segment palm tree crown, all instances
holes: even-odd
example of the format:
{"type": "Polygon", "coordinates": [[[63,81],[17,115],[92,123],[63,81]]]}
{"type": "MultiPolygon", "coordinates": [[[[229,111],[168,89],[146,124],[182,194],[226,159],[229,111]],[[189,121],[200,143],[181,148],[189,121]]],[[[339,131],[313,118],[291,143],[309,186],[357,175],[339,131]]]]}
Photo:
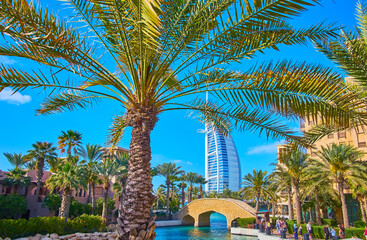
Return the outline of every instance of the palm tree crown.
{"type": "Polygon", "coordinates": [[[82,134],[81,134],[76,131],[70,130],[65,131],[67,132],[62,131],[62,135],[57,138],[59,139],[58,143],[62,153],[65,153],[65,150],[68,155],[71,155],[73,149],[75,155],[77,152],[77,148],[79,147],[80,149],[81,145],[82,134]]]}
{"type": "Polygon", "coordinates": [[[16,154],[18,153],[4,153],[4,155],[12,166],[14,166],[14,168],[22,168],[24,164],[25,164],[30,160],[28,156],[26,155],[22,155],[22,153],[16,154]]]}

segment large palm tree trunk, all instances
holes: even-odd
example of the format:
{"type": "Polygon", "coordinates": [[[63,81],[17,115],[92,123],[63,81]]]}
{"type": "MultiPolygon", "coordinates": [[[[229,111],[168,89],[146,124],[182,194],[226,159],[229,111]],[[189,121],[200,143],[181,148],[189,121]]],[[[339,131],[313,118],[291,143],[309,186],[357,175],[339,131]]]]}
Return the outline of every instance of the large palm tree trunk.
{"type": "Polygon", "coordinates": [[[95,213],[96,204],[95,197],[95,183],[92,183],[91,192],[91,197],[92,211],[93,216],[95,213]]]}
{"type": "Polygon", "coordinates": [[[363,220],[366,224],[367,221],[366,212],[364,211],[363,202],[362,200],[359,200],[360,208],[363,220]]]}
{"type": "Polygon", "coordinates": [[[255,210],[257,214],[259,211],[259,205],[260,197],[260,193],[259,191],[256,195],[256,209],[255,210]]]}
{"type": "MultiPolygon", "coordinates": [[[[367,214],[367,198],[365,195],[364,197],[364,203],[365,211],[367,214]]],[[[367,223],[367,222],[366,221],[366,223],[367,223]]]]}
{"type": "Polygon", "coordinates": [[[202,194],[203,190],[202,184],[200,184],[199,189],[199,194],[198,198],[201,199],[202,198],[202,194]]]}
{"type": "Polygon", "coordinates": [[[92,183],[89,183],[88,186],[88,192],[87,203],[91,203],[91,196],[92,198],[91,194],[92,190],[91,191],[92,187],[92,183]]]}
{"type": "MultiPolygon", "coordinates": [[[[43,175],[44,163],[44,158],[38,158],[37,161],[36,178],[37,184],[35,196],[36,196],[36,201],[38,201],[38,198],[40,190],[43,175]]],[[[37,208],[37,203],[36,205],[36,210],[37,208]]]]}
{"type": "Polygon", "coordinates": [[[344,226],[345,228],[349,228],[349,220],[348,216],[346,200],[344,190],[344,183],[343,181],[339,181],[339,190],[341,199],[342,207],[343,220],[344,226]]]}
{"type": "Polygon", "coordinates": [[[189,202],[193,201],[192,200],[193,187],[194,186],[190,185],[189,192],[189,202]]]}
{"type": "Polygon", "coordinates": [[[320,202],[318,194],[318,191],[316,191],[314,192],[315,202],[315,206],[316,220],[316,224],[321,226],[322,225],[322,221],[320,211],[320,202]]]}
{"type": "Polygon", "coordinates": [[[67,188],[63,190],[62,200],[61,205],[59,212],[59,217],[64,218],[66,223],[69,214],[71,199],[71,189],[67,188]]]}
{"type": "Polygon", "coordinates": [[[169,198],[170,194],[169,196],[170,190],[170,182],[167,178],[166,185],[167,185],[166,196],[166,215],[167,219],[169,216],[169,212],[170,200],[169,198]]]}
{"type": "Polygon", "coordinates": [[[297,223],[297,224],[301,224],[302,220],[302,215],[301,202],[299,196],[299,188],[298,184],[294,182],[293,185],[293,187],[295,191],[294,198],[296,207],[297,223]]]}
{"type": "Polygon", "coordinates": [[[154,199],[152,192],[151,171],[151,158],[150,133],[158,119],[155,112],[150,109],[142,109],[139,111],[128,109],[126,120],[127,125],[132,127],[130,147],[130,156],[126,189],[123,200],[124,204],[122,210],[121,218],[117,218],[118,224],[118,230],[120,239],[132,240],[138,237],[141,239],[154,239],[156,235],[154,231],[156,226],[154,222],[155,217],[150,216],[152,206],[154,199]]]}
{"type": "Polygon", "coordinates": [[[104,223],[107,224],[108,220],[107,208],[108,196],[109,185],[108,183],[104,183],[106,184],[104,188],[104,199],[103,203],[102,218],[104,223]]]}
{"type": "Polygon", "coordinates": [[[290,186],[288,189],[288,213],[289,217],[288,215],[289,220],[291,220],[292,222],[293,218],[293,212],[292,197],[292,189],[290,186]]]}
{"type": "Polygon", "coordinates": [[[184,207],[185,203],[185,190],[184,183],[182,183],[181,186],[181,201],[182,209],[184,207]]]}

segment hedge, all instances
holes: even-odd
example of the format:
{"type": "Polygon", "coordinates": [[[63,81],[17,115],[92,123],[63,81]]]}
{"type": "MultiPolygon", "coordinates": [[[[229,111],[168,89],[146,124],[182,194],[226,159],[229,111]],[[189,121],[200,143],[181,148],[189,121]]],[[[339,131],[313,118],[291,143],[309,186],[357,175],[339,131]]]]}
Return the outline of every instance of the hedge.
{"type": "Polygon", "coordinates": [[[68,219],[67,225],[64,220],[58,217],[42,217],[30,218],[29,220],[23,219],[14,220],[12,219],[4,219],[0,220],[0,238],[17,238],[36,235],[37,234],[57,233],[59,235],[63,235],[78,232],[87,232],[102,231],[105,227],[102,223],[102,219],[100,216],[88,215],[85,214],[72,220],[68,219]]]}
{"type": "Polygon", "coordinates": [[[359,228],[363,228],[367,225],[366,224],[364,221],[360,220],[354,222],[354,227],[359,228]]]}
{"type": "Polygon", "coordinates": [[[236,219],[237,222],[240,227],[247,228],[248,224],[253,224],[255,220],[255,218],[253,217],[249,218],[240,218],[236,219]]]}
{"type": "Polygon", "coordinates": [[[325,225],[333,226],[337,226],[337,221],[334,219],[327,219],[323,218],[322,220],[322,224],[325,225]]]}

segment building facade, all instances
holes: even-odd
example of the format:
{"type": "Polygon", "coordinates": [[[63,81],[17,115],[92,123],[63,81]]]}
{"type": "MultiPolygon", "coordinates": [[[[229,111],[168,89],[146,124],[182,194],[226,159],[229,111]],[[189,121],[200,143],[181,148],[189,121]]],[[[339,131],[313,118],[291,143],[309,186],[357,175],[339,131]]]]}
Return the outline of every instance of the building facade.
{"type": "Polygon", "coordinates": [[[232,191],[238,191],[241,185],[241,170],[239,158],[237,150],[234,142],[231,136],[224,136],[221,132],[216,130],[210,125],[206,126],[205,133],[205,176],[207,183],[205,186],[205,191],[208,192],[214,191],[220,193],[227,188],[232,191]]]}

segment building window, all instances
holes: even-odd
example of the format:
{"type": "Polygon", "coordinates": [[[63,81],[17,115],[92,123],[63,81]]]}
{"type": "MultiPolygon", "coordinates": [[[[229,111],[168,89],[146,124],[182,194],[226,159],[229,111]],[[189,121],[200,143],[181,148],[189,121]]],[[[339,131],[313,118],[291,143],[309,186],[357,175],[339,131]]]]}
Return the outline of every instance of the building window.
{"type": "Polygon", "coordinates": [[[329,139],[333,139],[334,138],[334,134],[328,134],[327,137],[329,139]]]}
{"type": "Polygon", "coordinates": [[[344,130],[343,132],[339,132],[338,135],[339,138],[346,138],[346,133],[344,130]]]}
{"type": "Polygon", "coordinates": [[[358,145],[358,147],[366,147],[366,142],[359,142],[358,145]]]}

